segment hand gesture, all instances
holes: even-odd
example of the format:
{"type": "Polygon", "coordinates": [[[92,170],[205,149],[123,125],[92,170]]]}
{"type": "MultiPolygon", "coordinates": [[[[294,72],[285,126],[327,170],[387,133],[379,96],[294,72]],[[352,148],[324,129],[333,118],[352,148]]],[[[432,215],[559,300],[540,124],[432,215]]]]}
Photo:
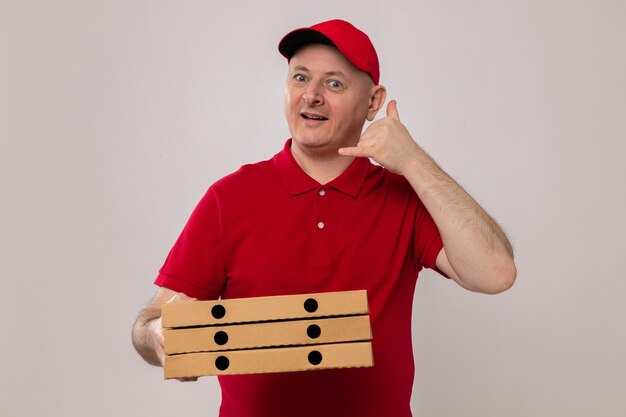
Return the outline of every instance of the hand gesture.
{"type": "Polygon", "coordinates": [[[363,132],[358,143],[355,147],[348,147],[339,149],[339,154],[345,156],[368,157],[392,172],[403,175],[410,169],[410,165],[415,162],[420,155],[424,153],[415,142],[406,128],[400,121],[396,100],[391,100],[387,105],[385,117],[373,123],[363,132]]]}

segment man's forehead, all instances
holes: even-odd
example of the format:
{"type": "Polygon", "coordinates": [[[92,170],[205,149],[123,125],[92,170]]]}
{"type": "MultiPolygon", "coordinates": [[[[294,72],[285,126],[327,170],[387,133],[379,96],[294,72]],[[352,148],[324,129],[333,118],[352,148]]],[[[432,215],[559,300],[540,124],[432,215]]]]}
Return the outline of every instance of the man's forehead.
{"type": "MultiPolygon", "coordinates": [[[[330,70],[323,72],[327,75],[336,76],[348,76],[343,71],[337,70],[330,70]]],[[[313,71],[307,67],[303,65],[296,65],[292,67],[293,72],[294,71],[309,72],[313,71]]]]}
{"type": "Polygon", "coordinates": [[[295,70],[322,71],[325,73],[339,74],[345,76],[359,74],[363,74],[369,78],[368,74],[354,66],[336,47],[328,45],[316,43],[312,43],[303,46],[296,51],[289,61],[289,66],[290,70],[295,70]]]}

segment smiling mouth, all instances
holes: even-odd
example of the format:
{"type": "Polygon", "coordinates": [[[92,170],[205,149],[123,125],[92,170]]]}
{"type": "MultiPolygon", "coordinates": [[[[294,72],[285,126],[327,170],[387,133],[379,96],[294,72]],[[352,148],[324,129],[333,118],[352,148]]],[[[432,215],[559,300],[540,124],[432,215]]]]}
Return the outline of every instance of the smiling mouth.
{"type": "Polygon", "coordinates": [[[303,119],[320,121],[328,120],[328,118],[323,116],[314,114],[306,113],[301,113],[301,117],[305,118],[303,119]]]}

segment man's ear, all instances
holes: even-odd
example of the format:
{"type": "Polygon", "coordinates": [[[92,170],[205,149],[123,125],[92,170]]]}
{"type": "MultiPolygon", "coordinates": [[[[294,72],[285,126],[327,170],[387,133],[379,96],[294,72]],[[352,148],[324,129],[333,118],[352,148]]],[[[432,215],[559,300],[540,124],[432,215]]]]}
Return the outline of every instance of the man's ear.
{"type": "Polygon", "coordinates": [[[367,121],[373,121],[377,113],[382,107],[386,99],[386,88],[381,85],[373,85],[370,91],[370,98],[367,116],[367,121]]]}

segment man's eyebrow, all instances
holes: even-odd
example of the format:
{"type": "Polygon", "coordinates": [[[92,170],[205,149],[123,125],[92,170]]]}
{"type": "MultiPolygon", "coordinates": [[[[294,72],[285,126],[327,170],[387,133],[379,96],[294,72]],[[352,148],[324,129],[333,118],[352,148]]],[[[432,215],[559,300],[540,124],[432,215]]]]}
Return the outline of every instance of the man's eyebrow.
{"type": "MultiPolygon", "coordinates": [[[[327,76],[338,76],[347,77],[346,74],[341,71],[337,70],[335,71],[329,71],[325,72],[326,77],[327,76]]],[[[293,71],[311,72],[311,70],[304,66],[293,66],[293,71]]]]}
{"type": "Polygon", "coordinates": [[[348,77],[346,75],[346,74],[341,71],[329,71],[325,73],[325,75],[336,76],[348,77]]]}

